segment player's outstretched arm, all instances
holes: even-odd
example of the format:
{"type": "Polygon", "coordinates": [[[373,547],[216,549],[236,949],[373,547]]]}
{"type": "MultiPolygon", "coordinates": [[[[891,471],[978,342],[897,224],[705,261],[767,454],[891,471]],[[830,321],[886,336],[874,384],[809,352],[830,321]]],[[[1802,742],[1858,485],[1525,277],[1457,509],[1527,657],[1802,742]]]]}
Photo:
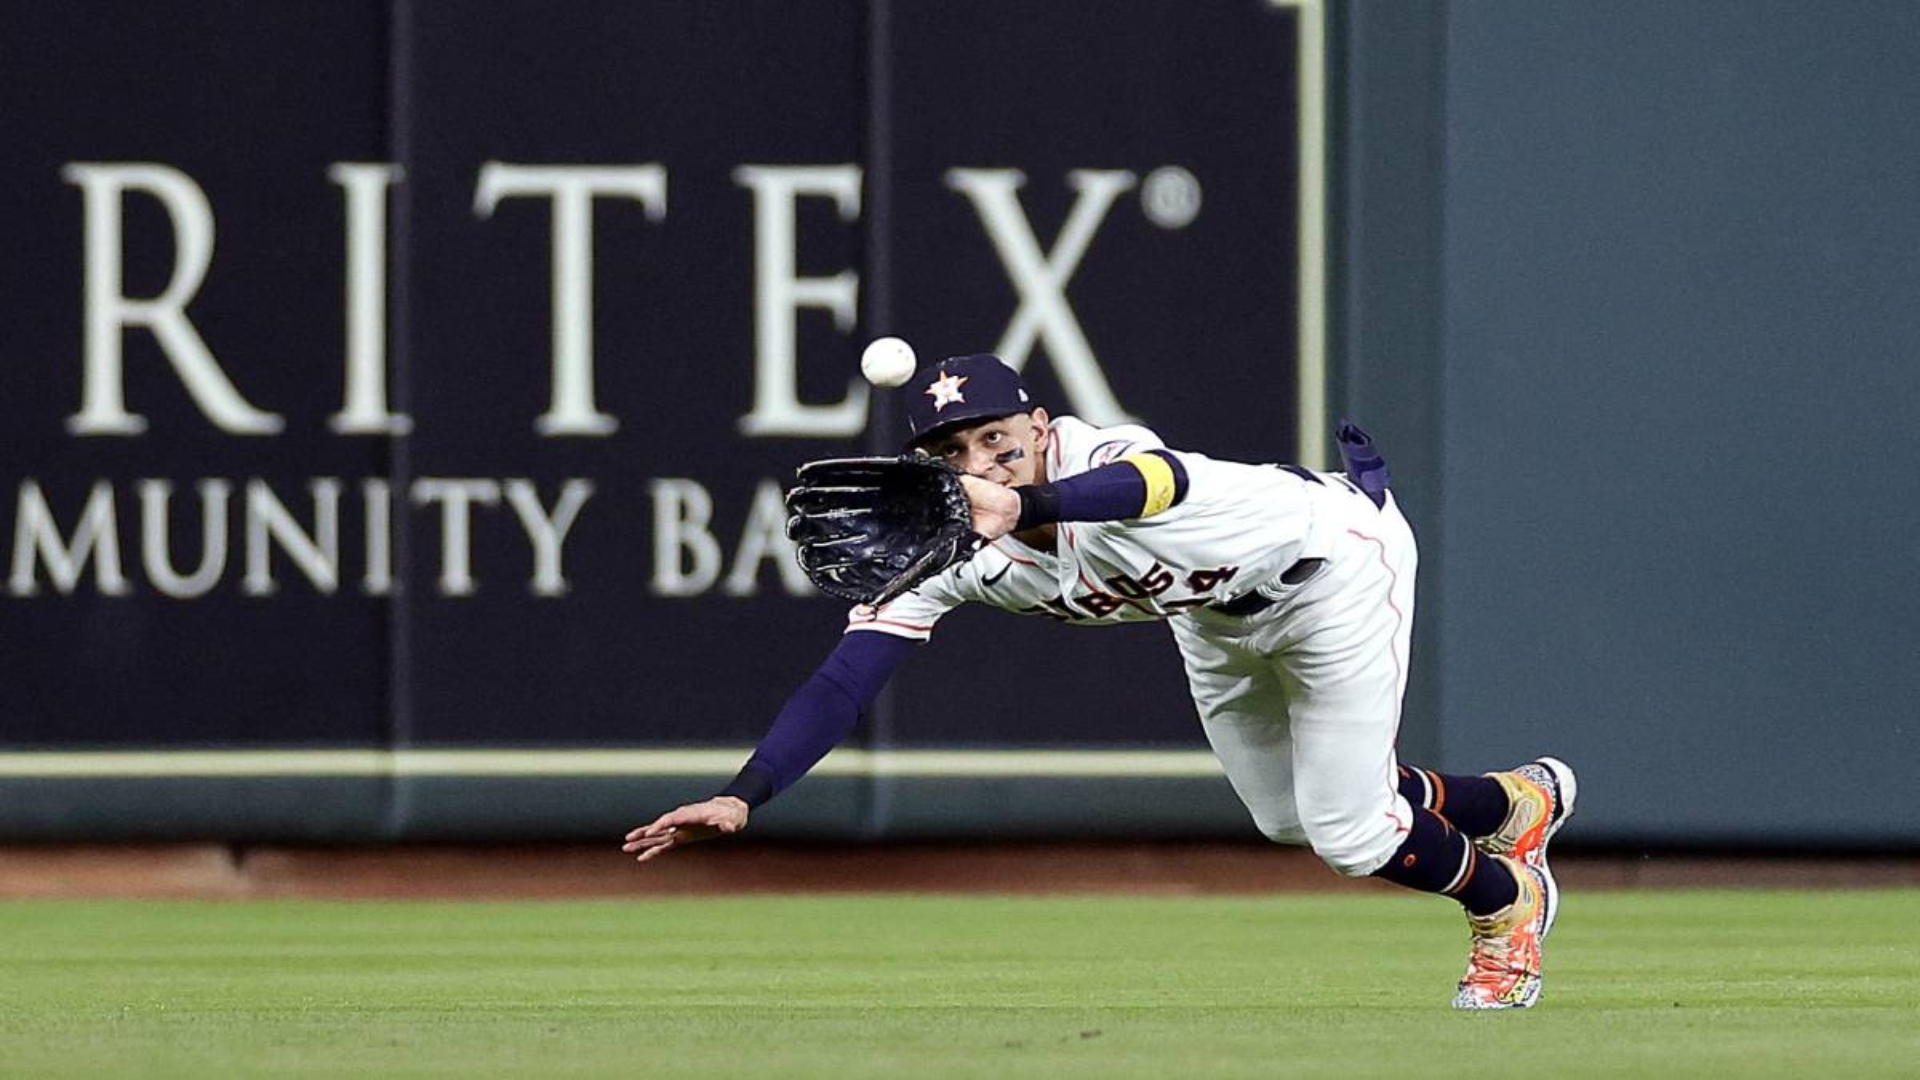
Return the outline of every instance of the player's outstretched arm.
{"type": "Polygon", "coordinates": [[[622,850],[645,862],[677,846],[736,833],[745,828],[752,808],[760,806],[805,774],[853,729],[863,709],[868,708],[892,673],[916,645],[913,641],[878,632],[862,631],[846,634],[824,663],[789,699],[767,734],[736,778],[714,797],[679,807],[626,834],[622,850]]]}
{"type": "Polygon", "coordinates": [[[750,813],[747,803],[740,798],[722,795],[697,803],[684,805],[662,815],[647,825],[636,827],[627,834],[622,850],[637,855],[637,861],[644,862],[657,857],[681,845],[737,833],[746,827],[750,813]]]}

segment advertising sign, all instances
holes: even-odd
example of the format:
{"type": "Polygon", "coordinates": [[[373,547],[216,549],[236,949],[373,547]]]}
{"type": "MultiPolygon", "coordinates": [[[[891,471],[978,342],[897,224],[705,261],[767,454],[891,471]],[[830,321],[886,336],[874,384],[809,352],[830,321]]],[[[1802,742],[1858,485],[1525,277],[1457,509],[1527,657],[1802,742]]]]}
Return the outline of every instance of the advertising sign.
{"type": "MultiPolygon", "coordinates": [[[[1,539],[0,632],[10,655],[0,687],[0,779],[318,776],[365,780],[727,774],[838,635],[844,611],[805,582],[784,536],[783,486],[802,460],[897,448],[905,432],[899,405],[858,377],[860,346],[882,332],[907,337],[925,358],[992,350],[1023,371],[1043,404],[1098,423],[1141,420],[1178,447],[1255,460],[1312,460],[1318,440],[1318,82],[1302,76],[1303,8],[1278,5],[810,3],[630,4],[50,5],[13,14],[0,85],[8,243],[0,254],[1,539]]],[[[856,736],[850,751],[1136,749],[1203,755],[1172,647],[1159,626],[1079,634],[1040,620],[967,612],[948,620],[856,736]]]]}

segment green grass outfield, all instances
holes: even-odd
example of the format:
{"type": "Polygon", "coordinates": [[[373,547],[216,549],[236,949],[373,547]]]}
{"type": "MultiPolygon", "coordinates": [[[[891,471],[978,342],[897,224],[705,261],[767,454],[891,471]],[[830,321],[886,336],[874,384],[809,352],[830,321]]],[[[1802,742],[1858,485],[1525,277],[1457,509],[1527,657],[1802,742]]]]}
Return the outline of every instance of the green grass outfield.
{"type": "Polygon", "coordinates": [[[1920,1067],[1920,891],[1790,892],[1571,892],[1549,950],[1545,998],[1529,1013],[1457,1014],[1447,1004],[1464,959],[1465,925],[1450,904],[1422,896],[1281,896],[1266,899],[846,897],[525,903],[13,902],[0,907],[0,1075],[344,1075],[732,1077],[1225,1077],[1417,1075],[1662,1076],[1913,1076],[1920,1067]]]}

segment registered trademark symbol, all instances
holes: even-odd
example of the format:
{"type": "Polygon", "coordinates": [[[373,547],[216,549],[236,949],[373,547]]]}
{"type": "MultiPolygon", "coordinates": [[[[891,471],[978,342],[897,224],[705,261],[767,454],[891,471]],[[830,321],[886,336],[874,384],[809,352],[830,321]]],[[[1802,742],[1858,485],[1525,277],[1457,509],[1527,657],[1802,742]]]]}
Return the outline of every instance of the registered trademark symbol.
{"type": "Polygon", "coordinates": [[[1156,168],[1144,178],[1141,188],[1142,210],[1150,221],[1164,229],[1183,229],[1196,218],[1201,208],[1202,196],[1200,184],[1194,175],[1180,166],[1167,165],[1156,168]]]}

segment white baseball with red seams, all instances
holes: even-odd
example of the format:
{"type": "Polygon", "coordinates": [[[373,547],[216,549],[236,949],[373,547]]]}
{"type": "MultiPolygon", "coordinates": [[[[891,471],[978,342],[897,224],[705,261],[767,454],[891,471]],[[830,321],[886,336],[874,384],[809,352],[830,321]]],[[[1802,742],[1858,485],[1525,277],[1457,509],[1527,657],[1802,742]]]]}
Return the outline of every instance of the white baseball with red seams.
{"type": "MultiPolygon", "coordinates": [[[[926,640],[943,614],[968,600],[1083,626],[1162,619],[1170,622],[1209,743],[1261,831],[1277,843],[1308,844],[1332,867],[1354,877],[1378,870],[1399,846],[1412,812],[1397,790],[1395,744],[1408,668],[1417,556],[1413,533],[1390,496],[1380,507],[1337,474],[1222,461],[1174,450],[1188,477],[1188,494],[1179,504],[1144,521],[1060,523],[1055,550],[1041,551],[1008,536],[880,609],[854,608],[847,629],[926,640]],[[1215,605],[1256,594],[1269,604],[1252,615],[1225,614],[1215,605]],[[1282,582],[1281,575],[1306,559],[1325,562],[1298,582],[1282,582]]],[[[1164,443],[1151,430],[1133,424],[1101,429],[1069,416],[1052,420],[1046,478],[1060,480],[1164,443]]]]}

